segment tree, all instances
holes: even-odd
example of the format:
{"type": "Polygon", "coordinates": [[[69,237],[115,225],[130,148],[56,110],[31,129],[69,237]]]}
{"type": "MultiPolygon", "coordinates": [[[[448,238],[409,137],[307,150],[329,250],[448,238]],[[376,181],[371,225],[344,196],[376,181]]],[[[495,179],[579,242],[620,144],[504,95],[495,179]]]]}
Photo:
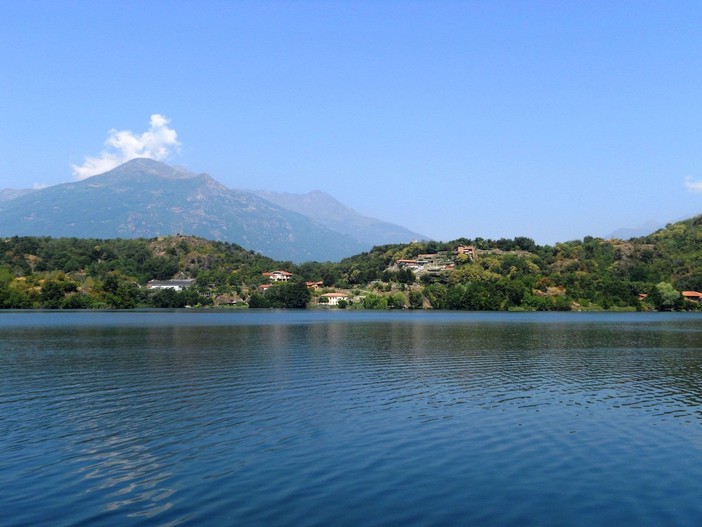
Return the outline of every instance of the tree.
{"type": "Polygon", "coordinates": [[[372,293],[363,298],[363,307],[366,309],[388,309],[388,297],[372,294],[372,293]]]}
{"type": "Polygon", "coordinates": [[[164,280],[173,277],[178,271],[178,259],[172,256],[168,257],[164,256],[165,257],[153,257],[147,258],[143,265],[144,272],[147,276],[147,278],[152,279],[164,280]]]}
{"type": "Polygon", "coordinates": [[[675,290],[671,284],[666,282],[659,282],[652,290],[648,298],[653,304],[656,309],[663,311],[667,311],[682,307],[683,303],[682,296],[679,291],[675,290]]]}
{"type": "Polygon", "coordinates": [[[406,267],[397,272],[397,282],[405,284],[413,284],[416,280],[415,273],[410,269],[406,267]]]}
{"type": "Polygon", "coordinates": [[[69,292],[75,292],[78,286],[74,283],[59,281],[46,281],[42,287],[40,298],[42,308],[55,309],[63,308],[64,298],[65,294],[69,292]]]}
{"type": "Polygon", "coordinates": [[[387,299],[387,307],[390,309],[404,309],[406,306],[406,299],[403,293],[398,292],[390,295],[387,299]]]}
{"type": "Polygon", "coordinates": [[[89,309],[93,307],[94,303],[92,298],[88,295],[77,292],[66,296],[63,304],[63,308],[68,309],[89,309]]]}
{"type": "Polygon", "coordinates": [[[423,306],[423,302],[424,298],[421,292],[417,291],[410,291],[409,296],[409,307],[412,309],[421,309],[423,306]]]}
{"type": "Polygon", "coordinates": [[[307,307],[307,305],[311,299],[311,293],[303,281],[284,284],[281,289],[283,294],[282,296],[285,309],[286,308],[294,308],[303,309],[307,307]]]}
{"type": "Polygon", "coordinates": [[[109,306],[116,309],[130,309],[137,306],[139,298],[139,288],[135,283],[125,280],[121,280],[114,275],[110,275],[105,281],[103,287],[106,293],[105,298],[109,306]]]}
{"type": "MultiPolygon", "coordinates": [[[[263,304],[269,305],[258,305],[254,307],[294,308],[306,308],[311,298],[311,294],[305,283],[300,281],[277,285],[271,287],[266,291],[263,304]]],[[[261,302],[258,298],[255,302],[261,302]]]]}
{"type": "Polygon", "coordinates": [[[12,287],[6,287],[0,286],[0,308],[5,309],[29,309],[36,307],[32,298],[28,292],[19,290],[12,287]]]}
{"type": "Polygon", "coordinates": [[[506,307],[517,307],[521,305],[529,291],[524,282],[518,278],[513,280],[505,280],[503,283],[504,292],[507,300],[506,307]]]}
{"type": "Polygon", "coordinates": [[[271,307],[269,302],[267,298],[262,295],[258,293],[255,293],[250,296],[248,303],[249,308],[267,308],[271,307]]]}
{"type": "Polygon", "coordinates": [[[166,289],[161,289],[152,294],[148,301],[153,307],[160,308],[181,308],[187,306],[187,300],[177,290],[170,288],[164,288],[166,289]]]}
{"type": "Polygon", "coordinates": [[[442,284],[433,284],[424,288],[424,294],[433,309],[446,309],[447,307],[448,290],[446,286],[442,284]]]}

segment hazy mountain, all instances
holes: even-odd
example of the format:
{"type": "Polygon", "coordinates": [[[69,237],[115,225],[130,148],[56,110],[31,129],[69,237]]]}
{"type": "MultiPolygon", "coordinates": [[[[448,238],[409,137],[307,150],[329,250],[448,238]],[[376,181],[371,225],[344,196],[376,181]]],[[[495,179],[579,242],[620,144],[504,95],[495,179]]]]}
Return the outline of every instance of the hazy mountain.
{"type": "Polygon", "coordinates": [[[373,218],[363,216],[352,209],[344,205],[330,195],[320,191],[315,191],[305,194],[283,193],[261,190],[253,193],[279,206],[306,216],[332,230],[345,234],[371,246],[407,242],[415,240],[427,240],[427,237],[400,226],[373,218]]]}
{"type": "Polygon", "coordinates": [[[305,216],[282,208],[250,192],[231,190],[205,174],[197,174],[148,159],[134,159],[106,173],[77,182],[66,183],[46,188],[0,203],[0,236],[27,235],[65,237],[124,238],[151,237],[178,233],[196,235],[215,240],[228,241],[277,259],[294,261],[335,260],[361,252],[370,248],[351,237],[331,230],[305,216]]]}
{"type": "Polygon", "coordinates": [[[630,228],[621,228],[614,231],[607,238],[616,239],[621,239],[625,240],[638,237],[646,236],[664,227],[664,225],[654,221],[648,221],[648,222],[638,227],[630,228]]]}
{"type": "Polygon", "coordinates": [[[33,189],[13,189],[8,188],[0,190],[0,202],[8,201],[36,191],[33,189]]]}

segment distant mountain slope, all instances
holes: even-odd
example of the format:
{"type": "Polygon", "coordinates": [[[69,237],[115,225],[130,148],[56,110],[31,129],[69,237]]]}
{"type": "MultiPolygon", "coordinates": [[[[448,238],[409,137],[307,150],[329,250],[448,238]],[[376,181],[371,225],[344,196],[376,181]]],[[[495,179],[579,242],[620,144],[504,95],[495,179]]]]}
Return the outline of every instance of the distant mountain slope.
{"type": "Polygon", "coordinates": [[[638,227],[630,228],[621,228],[614,231],[607,238],[625,239],[646,236],[662,228],[663,225],[655,221],[650,221],[638,227]]]}
{"type": "Polygon", "coordinates": [[[33,189],[13,189],[8,188],[0,190],[0,202],[12,200],[27,194],[29,194],[36,191],[33,189]]]}
{"type": "Polygon", "coordinates": [[[323,261],[340,259],[368,248],[350,237],[331,230],[298,213],[286,210],[248,192],[231,190],[204,173],[199,175],[149,159],[134,159],[106,173],[77,182],[56,185],[0,203],[0,236],[27,235],[63,237],[124,238],[150,237],[180,233],[201,236],[209,239],[233,242],[279,260],[305,261],[316,260],[323,261]]]}
{"type": "Polygon", "coordinates": [[[306,194],[282,193],[260,190],[253,192],[257,195],[281,207],[301,214],[308,217],[332,230],[345,234],[371,246],[407,242],[415,240],[427,240],[426,236],[411,231],[401,226],[373,218],[363,216],[352,209],[344,205],[330,195],[320,191],[314,191],[306,194]]]}

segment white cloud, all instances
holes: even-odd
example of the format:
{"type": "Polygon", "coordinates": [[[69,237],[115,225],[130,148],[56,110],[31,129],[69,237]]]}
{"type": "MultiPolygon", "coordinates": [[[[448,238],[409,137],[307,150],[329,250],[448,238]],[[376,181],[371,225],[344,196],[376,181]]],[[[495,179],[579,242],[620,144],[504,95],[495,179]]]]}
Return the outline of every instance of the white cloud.
{"type": "Polygon", "coordinates": [[[106,149],[97,157],[86,157],[82,165],[72,165],[74,176],[79,180],[103,173],[116,167],[123,163],[135,158],[148,158],[161,161],[167,158],[173,151],[177,151],[180,146],[176,131],[168,127],[170,121],[164,116],[157,114],[152,114],[150,121],[150,128],[139,136],[128,130],[122,131],[110,130],[108,138],[105,142],[106,149]]]}
{"type": "Polygon", "coordinates": [[[690,177],[687,177],[685,181],[685,186],[689,192],[702,193],[702,180],[694,180],[690,177]]]}

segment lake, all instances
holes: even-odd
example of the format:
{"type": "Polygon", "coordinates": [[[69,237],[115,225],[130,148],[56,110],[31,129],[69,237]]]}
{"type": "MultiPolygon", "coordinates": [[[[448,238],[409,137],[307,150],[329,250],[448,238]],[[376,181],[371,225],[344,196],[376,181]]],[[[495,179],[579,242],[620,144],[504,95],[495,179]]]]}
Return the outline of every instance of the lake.
{"type": "Polygon", "coordinates": [[[702,525],[702,315],[694,314],[481,313],[325,311],[182,311],[135,312],[1,312],[0,326],[0,525],[293,525],[297,526],[476,525],[485,526],[702,525]]]}

